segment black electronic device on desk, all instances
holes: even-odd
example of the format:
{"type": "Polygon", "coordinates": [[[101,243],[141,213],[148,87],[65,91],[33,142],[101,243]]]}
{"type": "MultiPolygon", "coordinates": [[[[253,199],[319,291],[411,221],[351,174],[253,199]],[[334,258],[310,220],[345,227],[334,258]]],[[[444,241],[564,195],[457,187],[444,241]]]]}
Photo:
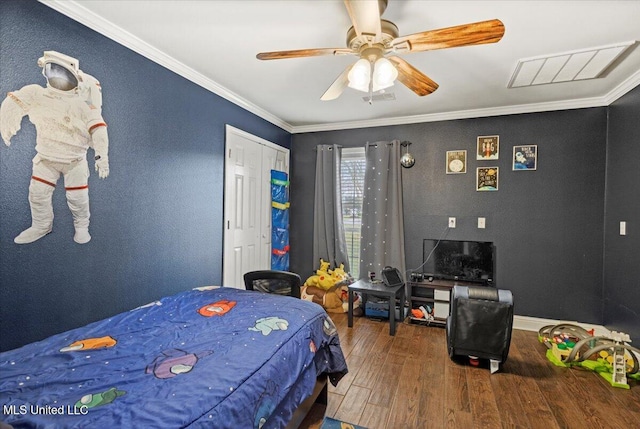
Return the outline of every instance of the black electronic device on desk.
{"type": "Polygon", "coordinates": [[[388,266],[387,266],[381,271],[381,276],[384,284],[388,287],[393,287],[398,286],[404,284],[404,279],[403,281],[402,275],[398,269],[388,266]]]}

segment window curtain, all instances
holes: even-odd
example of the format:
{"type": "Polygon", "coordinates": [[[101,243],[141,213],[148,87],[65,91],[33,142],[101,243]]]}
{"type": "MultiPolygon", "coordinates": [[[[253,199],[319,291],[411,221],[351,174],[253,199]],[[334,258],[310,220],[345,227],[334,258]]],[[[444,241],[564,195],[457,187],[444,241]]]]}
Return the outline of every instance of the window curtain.
{"type": "Polygon", "coordinates": [[[319,266],[320,259],[330,262],[333,268],[343,263],[345,272],[350,272],[347,250],[347,246],[342,218],[341,186],[340,173],[341,154],[340,145],[318,145],[316,159],[315,197],[314,202],[313,261],[314,270],[319,266]]]}
{"type": "Polygon", "coordinates": [[[405,260],[402,182],[401,166],[400,162],[401,154],[401,143],[398,139],[391,142],[366,143],[365,151],[366,163],[364,195],[363,199],[360,274],[360,278],[366,278],[369,272],[374,272],[379,279],[381,272],[385,266],[397,267],[406,278],[406,267],[405,260]]]}

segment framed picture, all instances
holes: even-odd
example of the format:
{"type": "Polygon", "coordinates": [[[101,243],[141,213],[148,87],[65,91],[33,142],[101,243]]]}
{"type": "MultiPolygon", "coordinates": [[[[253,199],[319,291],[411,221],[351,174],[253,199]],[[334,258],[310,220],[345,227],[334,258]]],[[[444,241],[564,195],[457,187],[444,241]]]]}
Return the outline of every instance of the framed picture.
{"type": "Polygon", "coordinates": [[[498,178],[499,168],[494,166],[495,167],[478,167],[476,173],[476,191],[498,191],[498,178]]]}
{"type": "Polygon", "coordinates": [[[467,150],[456,150],[452,151],[446,151],[446,174],[461,174],[467,172],[467,150]]]}
{"type": "Polygon", "coordinates": [[[499,136],[477,136],[477,160],[497,160],[499,157],[499,136]]]}
{"type": "Polygon", "coordinates": [[[523,145],[519,146],[514,146],[513,149],[512,168],[514,171],[537,170],[537,145],[523,145]]]}

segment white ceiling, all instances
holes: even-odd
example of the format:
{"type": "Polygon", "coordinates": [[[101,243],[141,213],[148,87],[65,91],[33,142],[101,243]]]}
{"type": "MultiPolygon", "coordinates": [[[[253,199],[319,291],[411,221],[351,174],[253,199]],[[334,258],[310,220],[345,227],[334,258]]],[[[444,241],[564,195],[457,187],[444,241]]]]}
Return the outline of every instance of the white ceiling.
{"type": "Polygon", "coordinates": [[[209,1],[163,0],[104,0],[84,1],[40,0],[59,11],[293,133],[553,110],[608,105],[640,83],[640,48],[635,44],[597,79],[508,89],[507,86],[518,60],[640,40],[640,1],[450,1],[390,0],[383,17],[397,24],[401,35],[497,18],[505,24],[506,32],[499,43],[406,54],[402,57],[437,82],[440,88],[430,95],[421,98],[399,83],[388,90],[395,94],[397,100],[367,103],[361,98],[367,94],[349,88],[335,101],[321,101],[320,97],[341,72],[358,57],[352,56],[331,56],[260,61],[255,54],[265,51],[345,47],[350,20],[342,1],[260,0],[209,1]]]}

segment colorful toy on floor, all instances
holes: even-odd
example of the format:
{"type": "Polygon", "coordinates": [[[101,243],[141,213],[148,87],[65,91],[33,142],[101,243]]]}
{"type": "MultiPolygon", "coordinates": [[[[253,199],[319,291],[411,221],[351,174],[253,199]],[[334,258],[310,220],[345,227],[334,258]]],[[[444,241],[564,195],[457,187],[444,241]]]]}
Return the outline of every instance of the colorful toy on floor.
{"type": "Polygon", "coordinates": [[[594,330],[586,330],[578,325],[567,324],[549,325],[539,329],[538,337],[539,341],[546,345],[548,349],[545,356],[555,365],[564,367],[579,366],[595,371],[608,381],[614,387],[629,389],[627,378],[640,380],[639,361],[640,350],[628,344],[631,342],[629,335],[620,332],[612,331],[610,336],[594,336],[594,330]]]}

